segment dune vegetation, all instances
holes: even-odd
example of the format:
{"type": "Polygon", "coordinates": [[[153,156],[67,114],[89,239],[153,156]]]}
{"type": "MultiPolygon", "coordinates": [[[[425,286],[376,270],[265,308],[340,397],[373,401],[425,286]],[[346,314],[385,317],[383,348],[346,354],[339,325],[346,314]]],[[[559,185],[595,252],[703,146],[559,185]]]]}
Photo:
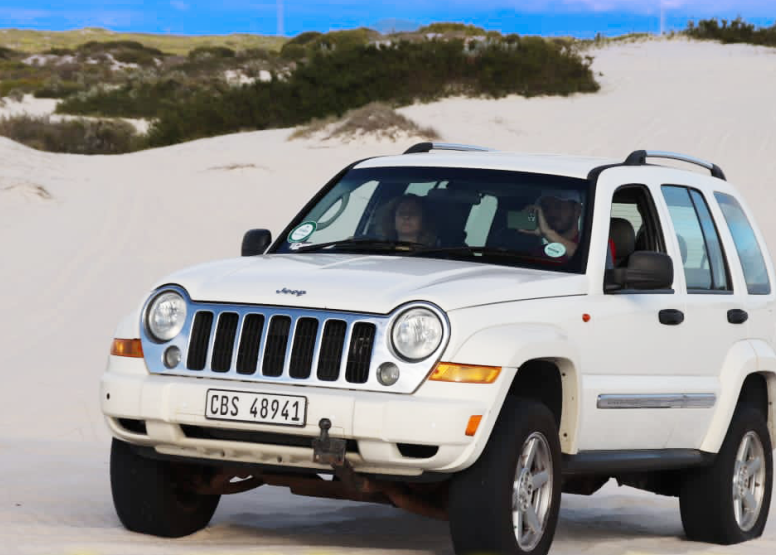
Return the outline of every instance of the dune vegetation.
{"type": "MultiPolygon", "coordinates": [[[[306,32],[286,41],[276,50],[265,48],[233,48],[220,44],[191,47],[185,55],[169,53],[153,43],[128,40],[89,41],[65,47],[61,45],[32,55],[13,49],[8,41],[0,42],[0,96],[18,98],[24,94],[61,99],[56,110],[58,114],[99,118],[144,118],[153,122],[145,142],[131,141],[135,148],[168,145],[194,139],[233,132],[303,125],[315,119],[334,118],[377,101],[393,107],[455,95],[498,98],[512,93],[527,96],[596,92],[600,88],[590,68],[593,58],[580,54],[573,41],[507,35],[457,23],[431,24],[415,32],[386,35],[364,28],[326,33],[306,32]]],[[[14,129],[31,123],[23,120],[14,129]]]]}
{"type": "Polygon", "coordinates": [[[45,151],[78,154],[119,154],[136,151],[144,146],[144,141],[131,124],[121,120],[94,120],[82,118],[67,120],[54,120],[48,116],[35,117],[35,116],[22,115],[11,118],[0,119],[0,136],[4,136],[36,149],[45,151]]]}
{"type": "Polygon", "coordinates": [[[167,34],[133,33],[121,33],[99,28],[85,28],[68,31],[43,31],[23,29],[0,29],[0,45],[28,54],[42,53],[55,49],[75,49],[87,42],[131,41],[175,55],[185,56],[192,50],[199,47],[222,46],[235,50],[244,50],[254,48],[259,48],[277,52],[288,39],[282,37],[240,33],[225,35],[195,36],[167,34]]]}
{"type": "Polygon", "coordinates": [[[150,130],[149,145],[160,146],[215,135],[239,131],[296,126],[317,118],[342,115],[347,111],[378,101],[395,106],[406,105],[416,101],[429,101],[452,95],[483,96],[496,98],[511,94],[527,96],[546,95],[566,95],[579,92],[594,92],[600,89],[590,68],[592,59],[582,57],[574,49],[541,38],[512,35],[503,38],[467,42],[460,39],[392,42],[341,47],[309,49],[286,77],[218,91],[199,91],[185,101],[167,104],[150,130]]]}
{"type": "Polygon", "coordinates": [[[769,27],[759,27],[745,21],[739,17],[732,21],[712,19],[699,21],[698,23],[690,22],[685,32],[687,36],[697,39],[719,41],[723,43],[742,43],[772,47],[776,47],[776,23],[769,27]]]}

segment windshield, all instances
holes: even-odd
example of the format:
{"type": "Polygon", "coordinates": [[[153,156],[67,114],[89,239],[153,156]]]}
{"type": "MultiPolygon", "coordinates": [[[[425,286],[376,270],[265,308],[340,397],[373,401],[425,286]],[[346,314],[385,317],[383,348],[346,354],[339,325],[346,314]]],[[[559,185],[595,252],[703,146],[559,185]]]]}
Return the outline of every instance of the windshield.
{"type": "Polygon", "coordinates": [[[588,205],[589,185],[588,180],[551,175],[480,169],[422,167],[351,169],[324,194],[311,209],[299,215],[278,242],[273,253],[334,252],[360,252],[404,256],[465,259],[477,262],[501,264],[571,272],[583,272],[588,222],[591,212],[588,205]]]}

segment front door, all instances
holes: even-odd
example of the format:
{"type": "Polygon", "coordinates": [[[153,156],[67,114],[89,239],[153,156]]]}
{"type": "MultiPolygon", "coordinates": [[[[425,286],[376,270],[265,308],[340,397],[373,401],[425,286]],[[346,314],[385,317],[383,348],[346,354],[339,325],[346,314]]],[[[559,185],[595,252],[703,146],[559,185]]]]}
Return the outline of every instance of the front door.
{"type": "MultiPolygon", "coordinates": [[[[686,309],[686,297],[683,280],[679,274],[672,288],[656,291],[640,291],[632,290],[604,291],[602,270],[601,293],[596,294],[586,337],[581,338],[583,371],[582,380],[582,423],[578,444],[579,451],[591,450],[663,449],[670,440],[676,416],[674,411],[667,408],[677,401],[674,396],[686,390],[681,374],[688,358],[686,351],[687,335],[682,319],[686,309]]],[[[660,191],[654,186],[634,184],[617,188],[609,199],[597,199],[597,210],[605,211],[608,203],[611,216],[605,261],[589,260],[589,275],[597,275],[593,265],[597,263],[609,269],[627,266],[630,255],[637,251],[655,251],[675,255],[668,246],[653,198],[660,191]]],[[[599,196],[607,184],[599,182],[599,196]]],[[[599,234],[598,241],[607,241],[599,234]]]]}

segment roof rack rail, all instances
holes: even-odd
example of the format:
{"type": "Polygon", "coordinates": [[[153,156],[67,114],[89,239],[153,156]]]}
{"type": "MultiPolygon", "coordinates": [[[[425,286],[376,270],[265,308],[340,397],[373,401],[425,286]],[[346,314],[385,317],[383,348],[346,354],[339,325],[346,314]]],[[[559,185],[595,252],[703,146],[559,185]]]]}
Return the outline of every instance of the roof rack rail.
{"type": "Polygon", "coordinates": [[[425,153],[429,152],[432,150],[446,150],[455,151],[478,152],[493,152],[495,149],[471,145],[448,143],[424,142],[413,145],[402,154],[425,153]]]}
{"type": "Polygon", "coordinates": [[[677,153],[662,151],[655,151],[639,150],[631,153],[627,158],[623,165],[635,166],[636,165],[646,165],[646,157],[654,158],[658,158],[675,160],[697,165],[702,167],[710,171],[712,176],[726,181],[726,176],[720,167],[715,164],[687,155],[677,153]]]}

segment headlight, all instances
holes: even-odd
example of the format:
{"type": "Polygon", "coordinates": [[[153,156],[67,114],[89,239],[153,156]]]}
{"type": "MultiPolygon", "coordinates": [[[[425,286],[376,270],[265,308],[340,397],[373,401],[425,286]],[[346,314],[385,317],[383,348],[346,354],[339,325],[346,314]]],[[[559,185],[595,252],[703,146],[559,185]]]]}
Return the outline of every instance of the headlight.
{"type": "Polygon", "coordinates": [[[170,340],[177,336],[183,328],[187,313],[186,303],[182,296],[174,292],[166,292],[157,296],[152,302],[148,310],[146,323],[148,331],[152,337],[159,341],[165,342],[170,340]]]}
{"type": "Polygon", "coordinates": [[[443,336],[443,326],[439,317],[433,312],[425,308],[416,308],[407,311],[400,316],[393,325],[392,334],[393,347],[400,356],[410,361],[417,361],[427,358],[439,347],[443,336]]]}

